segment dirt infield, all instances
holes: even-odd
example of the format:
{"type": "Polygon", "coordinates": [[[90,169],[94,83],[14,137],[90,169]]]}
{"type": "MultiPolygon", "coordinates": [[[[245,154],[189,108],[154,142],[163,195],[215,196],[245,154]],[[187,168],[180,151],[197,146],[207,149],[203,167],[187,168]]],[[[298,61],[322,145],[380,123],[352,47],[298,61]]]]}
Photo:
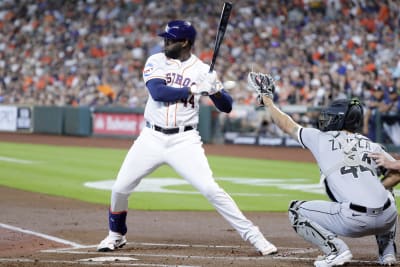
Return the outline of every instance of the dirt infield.
{"type": "MultiPolygon", "coordinates": [[[[0,187],[0,266],[36,266],[50,267],[61,266],[65,267],[76,266],[233,266],[298,266],[312,266],[313,259],[320,253],[294,233],[289,224],[286,213],[246,212],[245,214],[258,225],[267,238],[278,246],[279,253],[273,256],[260,257],[249,244],[241,240],[238,235],[217,212],[197,212],[144,211],[130,210],[128,214],[128,246],[113,253],[96,253],[95,245],[107,234],[107,206],[84,203],[78,201],[0,187]]],[[[206,145],[205,150],[209,154],[271,159],[282,159],[298,161],[313,161],[312,155],[308,151],[296,148],[269,148],[269,147],[206,145]]],[[[0,133],[0,141],[5,141],[105,147],[110,147],[128,149],[131,144],[131,140],[117,139],[66,137],[0,133]]],[[[374,236],[356,239],[346,239],[354,255],[354,260],[347,266],[376,266],[377,251],[374,236]]]]}

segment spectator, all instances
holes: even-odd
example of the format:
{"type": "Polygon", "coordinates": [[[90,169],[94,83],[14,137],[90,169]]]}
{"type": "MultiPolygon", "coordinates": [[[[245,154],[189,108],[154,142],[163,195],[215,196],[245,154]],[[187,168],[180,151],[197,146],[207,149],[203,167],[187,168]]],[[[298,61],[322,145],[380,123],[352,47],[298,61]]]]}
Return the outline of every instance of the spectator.
{"type": "Polygon", "coordinates": [[[367,136],[370,139],[375,142],[377,137],[376,134],[376,117],[381,115],[379,113],[386,111],[387,106],[384,102],[384,88],[380,85],[375,85],[372,90],[372,94],[367,104],[366,110],[364,118],[363,129],[363,134],[367,136]]]}
{"type": "MultiPolygon", "coordinates": [[[[173,17],[181,16],[181,10],[185,7],[185,15],[199,26],[199,35],[203,36],[202,41],[197,44],[195,49],[209,61],[216,32],[209,30],[217,27],[219,16],[212,1],[178,1],[172,10],[168,1],[83,1],[41,1],[28,0],[24,1],[0,1],[0,88],[1,104],[101,105],[101,103],[119,105],[119,97],[111,97],[107,102],[90,101],[97,96],[95,88],[103,83],[109,84],[116,96],[127,94],[136,107],[143,107],[147,97],[141,77],[144,59],[161,50],[162,45],[153,38],[160,26],[173,17]],[[54,93],[56,101],[48,101],[54,93]]],[[[319,1],[295,1],[283,6],[279,0],[265,1],[250,0],[236,2],[216,67],[223,80],[236,80],[243,89],[247,72],[253,68],[265,69],[279,77],[284,89],[278,93],[280,105],[305,105],[310,107],[325,105],[327,100],[336,96],[356,96],[364,101],[369,99],[369,89],[381,79],[381,72],[388,72],[389,84],[400,80],[400,54],[398,48],[398,16],[400,8],[400,1],[341,1],[337,0],[319,1]],[[321,85],[314,88],[318,79],[321,85]]],[[[231,94],[236,102],[243,98],[242,90],[238,89],[231,94]]],[[[250,105],[245,101],[242,105],[250,105]]]]}
{"type": "Polygon", "coordinates": [[[274,123],[273,124],[270,118],[264,118],[261,122],[261,123],[257,131],[258,136],[261,137],[281,137],[283,133],[274,123]]]}
{"type": "Polygon", "coordinates": [[[398,91],[395,87],[392,86],[387,88],[387,95],[385,99],[386,104],[384,112],[383,127],[391,142],[396,145],[400,145],[400,97],[398,91]]]}
{"type": "Polygon", "coordinates": [[[387,103],[387,107],[385,111],[387,114],[394,115],[400,115],[400,98],[399,93],[397,88],[393,86],[391,86],[387,88],[387,94],[385,100],[386,105],[387,103]]]}

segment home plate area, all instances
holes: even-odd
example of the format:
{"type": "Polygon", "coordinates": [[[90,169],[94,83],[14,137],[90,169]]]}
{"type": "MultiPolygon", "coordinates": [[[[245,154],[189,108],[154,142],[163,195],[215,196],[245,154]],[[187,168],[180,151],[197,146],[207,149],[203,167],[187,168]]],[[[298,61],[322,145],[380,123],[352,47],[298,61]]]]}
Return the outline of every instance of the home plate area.
{"type": "MultiPolygon", "coordinates": [[[[167,267],[172,266],[185,266],[189,267],[198,266],[278,266],[286,267],[291,266],[312,266],[315,259],[321,253],[315,248],[278,247],[279,251],[276,255],[262,257],[255,252],[252,247],[245,244],[242,246],[187,244],[130,242],[124,248],[111,252],[96,252],[96,245],[90,246],[85,246],[78,248],[66,248],[45,250],[41,251],[43,257],[39,262],[50,264],[52,263],[67,264],[74,264],[96,266],[163,266],[167,267]]],[[[373,260],[354,260],[345,266],[378,266],[377,262],[373,260]]],[[[361,259],[366,257],[356,255],[361,259]]]]}
{"type": "Polygon", "coordinates": [[[160,243],[151,243],[129,242],[124,248],[111,252],[96,252],[96,246],[88,246],[80,248],[58,249],[45,250],[41,252],[47,255],[48,261],[52,258],[61,259],[63,255],[69,262],[74,261],[83,264],[89,264],[93,266],[95,263],[107,264],[111,266],[120,266],[191,266],[301,266],[300,260],[305,266],[309,266],[313,260],[313,255],[318,255],[318,250],[313,248],[299,249],[301,248],[279,248],[280,252],[272,256],[263,257],[258,255],[251,246],[245,244],[241,246],[186,244],[160,243]]]}
{"type": "MultiPolygon", "coordinates": [[[[0,267],[70,267],[93,266],[97,267],[116,266],[197,266],[218,267],[222,266],[283,267],[299,267],[312,266],[315,259],[321,252],[297,235],[288,221],[287,213],[279,212],[246,212],[247,217],[259,227],[267,239],[278,247],[277,255],[261,257],[249,243],[243,241],[235,230],[215,211],[152,211],[130,210],[127,217],[129,227],[127,235],[128,243],[125,247],[111,253],[96,251],[97,244],[104,238],[108,231],[106,206],[12,189],[0,186],[0,206],[2,213],[0,224],[0,267]]],[[[369,236],[361,238],[343,238],[353,253],[353,261],[346,266],[379,266],[376,261],[378,252],[375,237],[369,236]]],[[[397,234],[396,243],[400,242],[397,234]]]]}

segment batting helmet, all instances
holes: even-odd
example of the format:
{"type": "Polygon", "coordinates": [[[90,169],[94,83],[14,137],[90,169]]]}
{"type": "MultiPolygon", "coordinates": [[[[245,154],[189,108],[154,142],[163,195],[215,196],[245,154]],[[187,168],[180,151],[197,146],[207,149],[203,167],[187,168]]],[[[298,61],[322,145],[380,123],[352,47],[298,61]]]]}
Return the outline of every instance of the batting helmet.
{"type": "Polygon", "coordinates": [[[168,23],[165,28],[164,32],[157,34],[160,36],[168,39],[175,40],[188,40],[193,44],[195,40],[196,36],[196,32],[195,28],[191,25],[191,23],[187,21],[177,20],[173,20],[168,23]]]}
{"type": "Polygon", "coordinates": [[[363,108],[359,100],[355,98],[350,100],[346,99],[342,99],[334,100],[326,109],[322,110],[319,116],[318,121],[318,128],[322,131],[328,131],[341,130],[345,129],[351,132],[359,132],[363,124],[363,108]]]}

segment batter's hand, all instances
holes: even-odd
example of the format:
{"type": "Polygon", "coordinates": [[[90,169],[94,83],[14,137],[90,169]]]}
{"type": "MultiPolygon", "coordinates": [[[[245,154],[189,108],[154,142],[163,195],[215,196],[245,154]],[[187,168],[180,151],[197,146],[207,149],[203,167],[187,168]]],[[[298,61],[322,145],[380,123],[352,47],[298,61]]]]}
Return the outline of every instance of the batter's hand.
{"type": "Polygon", "coordinates": [[[206,96],[209,95],[215,94],[217,91],[217,76],[215,71],[212,71],[214,72],[204,74],[201,76],[198,82],[190,87],[190,90],[192,94],[198,94],[206,96]]]}
{"type": "Polygon", "coordinates": [[[273,99],[273,95],[275,91],[275,84],[273,79],[271,75],[267,74],[252,72],[251,71],[248,75],[247,85],[250,90],[253,90],[257,92],[261,97],[266,96],[271,99],[273,99]]]}

